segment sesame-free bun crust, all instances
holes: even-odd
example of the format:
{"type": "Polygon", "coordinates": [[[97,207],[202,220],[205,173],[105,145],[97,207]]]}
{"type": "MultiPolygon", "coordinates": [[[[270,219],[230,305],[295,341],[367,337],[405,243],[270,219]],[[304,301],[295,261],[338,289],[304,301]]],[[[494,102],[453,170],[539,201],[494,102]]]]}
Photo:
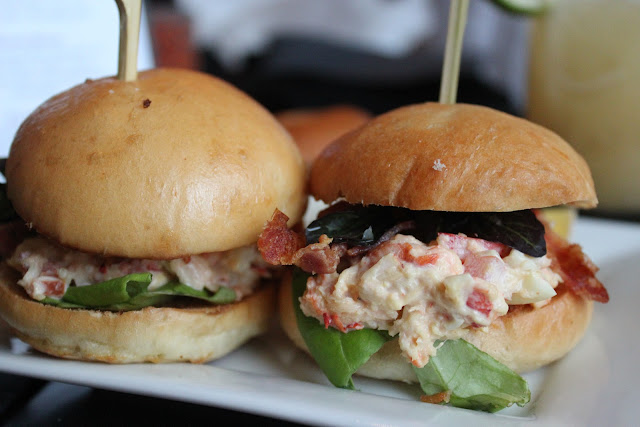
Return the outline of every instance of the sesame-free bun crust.
{"type": "Polygon", "coordinates": [[[339,198],[355,203],[405,207],[416,210],[501,212],[569,204],[585,208],[594,207],[597,203],[592,177],[585,161],[570,145],[553,132],[531,122],[482,106],[459,104],[424,103],[402,107],[376,117],[360,128],[342,137],[326,148],[313,163],[310,179],[310,190],[315,197],[329,203],[339,198]]]}
{"type": "Polygon", "coordinates": [[[339,104],[325,107],[291,109],[278,112],[275,116],[291,135],[301,151],[305,163],[309,167],[321,151],[330,143],[344,134],[362,125],[371,118],[371,113],[357,106],[348,104],[339,104]]]}
{"type": "MultiPolygon", "coordinates": [[[[577,296],[561,285],[556,289],[558,294],[545,306],[536,310],[529,305],[512,307],[508,314],[497,319],[486,329],[466,329],[460,334],[450,337],[464,339],[515,371],[521,373],[527,372],[548,364],[566,355],[578,342],[583,336],[590,322],[593,309],[593,302],[577,296]]],[[[418,381],[408,359],[402,355],[397,340],[390,340],[356,372],[361,375],[376,378],[414,382],[418,381]]],[[[298,329],[293,308],[291,282],[289,278],[280,285],[278,300],[278,311],[282,328],[295,345],[308,353],[309,351],[298,329]]]]}
{"type": "Polygon", "coordinates": [[[292,224],[299,220],[306,200],[304,163],[290,136],[269,112],[248,96],[229,84],[210,75],[190,70],[155,69],[139,73],[137,80],[128,82],[107,78],[85,82],[53,97],[36,109],[19,128],[12,145],[6,167],[9,197],[18,213],[31,227],[65,245],[89,252],[126,257],[166,259],[192,254],[226,250],[255,242],[264,224],[276,208],[286,213],[292,224]]]}
{"type": "Polygon", "coordinates": [[[63,358],[112,363],[160,362],[189,362],[200,363],[220,358],[255,336],[266,332],[273,318],[275,303],[275,286],[269,283],[239,302],[217,306],[209,304],[163,307],[149,307],[139,310],[123,312],[114,312],[77,309],[64,309],[34,301],[16,284],[17,274],[4,265],[0,269],[0,317],[5,321],[16,336],[37,350],[55,356],[63,358]]]}

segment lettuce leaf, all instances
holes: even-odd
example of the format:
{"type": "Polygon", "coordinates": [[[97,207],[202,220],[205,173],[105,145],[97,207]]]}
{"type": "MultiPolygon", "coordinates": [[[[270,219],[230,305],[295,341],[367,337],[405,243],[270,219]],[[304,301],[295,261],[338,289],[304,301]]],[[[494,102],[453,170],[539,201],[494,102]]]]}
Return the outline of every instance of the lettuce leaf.
{"type": "Polygon", "coordinates": [[[214,304],[226,304],[234,302],[236,298],[236,294],[233,289],[226,287],[221,287],[214,293],[206,289],[200,290],[196,290],[188,286],[178,282],[170,282],[152,291],[150,293],[161,295],[180,296],[201,299],[214,304]]]}
{"type": "Polygon", "coordinates": [[[186,285],[176,282],[170,282],[154,290],[147,290],[152,278],[152,273],[135,273],[103,282],[86,286],[70,286],[61,299],[46,298],[40,302],[47,304],[55,305],[61,308],[75,308],[94,309],[112,311],[121,311],[136,310],[152,305],[157,306],[167,303],[176,297],[183,297],[194,298],[207,301],[214,304],[227,304],[235,301],[236,295],[231,288],[222,287],[215,293],[205,290],[196,290],[186,285]]]}
{"type": "Polygon", "coordinates": [[[348,333],[343,333],[333,328],[326,329],[317,319],[305,316],[300,309],[299,299],[305,291],[308,274],[295,267],[292,281],[293,291],[293,303],[299,330],[313,357],[332,384],[337,387],[351,389],[355,389],[352,377],[356,370],[361,366],[391,338],[386,332],[365,329],[352,331],[348,333]]]}
{"type": "Polygon", "coordinates": [[[332,238],[335,243],[346,243],[352,246],[365,246],[375,244],[386,231],[401,223],[410,224],[409,233],[427,244],[436,238],[438,233],[443,232],[456,234],[463,233],[468,236],[501,243],[534,257],[546,255],[546,244],[544,236],[544,227],[531,210],[525,210],[510,212],[458,212],[416,211],[400,207],[351,205],[345,209],[326,214],[309,224],[305,232],[308,243],[315,243],[323,233],[332,238]]]}
{"type": "Polygon", "coordinates": [[[519,406],[523,406],[530,401],[530,391],[525,380],[516,373],[484,352],[464,340],[447,340],[438,350],[436,355],[431,357],[427,365],[421,368],[413,367],[425,394],[431,395],[445,391],[451,391],[450,404],[457,407],[493,412],[498,411],[515,403],[519,406]]]}
{"type": "MultiPolygon", "coordinates": [[[[445,391],[451,391],[450,404],[457,407],[492,412],[500,410],[514,403],[522,406],[530,400],[530,392],[524,379],[496,360],[462,339],[445,341],[437,352],[423,368],[414,368],[424,394],[430,395],[445,391]]],[[[300,309],[299,298],[303,295],[309,274],[295,267],[292,281],[293,293],[292,300],[299,330],[313,357],[330,382],[335,386],[350,389],[355,389],[352,377],[356,370],[361,366],[388,341],[392,339],[386,332],[366,329],[343,333],[333,328],[325,328],[317,319],[305,316],[300,309]]]]}

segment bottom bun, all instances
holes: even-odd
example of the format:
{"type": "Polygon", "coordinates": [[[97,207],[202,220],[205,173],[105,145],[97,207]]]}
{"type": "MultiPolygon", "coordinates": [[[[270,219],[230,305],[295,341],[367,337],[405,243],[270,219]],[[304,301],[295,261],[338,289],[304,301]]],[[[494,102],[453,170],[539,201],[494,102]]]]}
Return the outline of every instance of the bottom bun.
{"type": "MultiPolygon", "coordinates": [[[[529,305],[513,306],[508,314],[497,319],[486,330],[478,329],[468,329],[452,338],[463,338],[518,373],[524,373],[538,368],[557,360],[566,354],[577,344],[584,334],[590,322],[594,303],[576,295],[561,285],[556,289],[557,293],[550,303],[541,308],[535,309],[529,305]]],[[[368,377],[413,382],[419,382],[409,361],[401,352],[397,340],[390,340],[355,373],[368,377]]],[[[309,351],[298,329],[292,302],[292,289],[290,276],[286,276],[280,287],[278,307],[281,326],[294,344],[308,353],[309,351]]]]}
{"type": "Polygon", "coordinates": [[[253,337],[265,332],[269,327],[275,307],[275,287],[270,283],[239,302],[223,305],[196,303],[182,306],[158,307],[148,307],[140,310],[117,312],[77,309],[65,309],[37,302],[28,297],[23,288],[16,284],[17,276],[14,271],[3,265],[0,269],[0,314],[14,334],[37,350],[58,357],[111,363],[162,362],[185,362],[202,363],[222,357],[253,337]]]}

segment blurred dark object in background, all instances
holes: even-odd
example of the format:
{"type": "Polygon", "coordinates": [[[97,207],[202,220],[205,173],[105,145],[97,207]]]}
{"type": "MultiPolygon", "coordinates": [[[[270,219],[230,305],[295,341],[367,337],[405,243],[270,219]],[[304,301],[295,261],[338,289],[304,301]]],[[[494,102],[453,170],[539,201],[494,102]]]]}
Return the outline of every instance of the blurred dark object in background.
{"type": "MultiPolygon", "coordinates": [[[[240,64],[233,64],[220,53],[194,34],[197,20],[202,34],[202,18],[188,8],[219,8],[218,2],[147,0],[157,66],[171,66],[197,68],[222,78],[239,87],[274,112],[294,108],[310,108],[341,104],[357,105],[376,115],[402,105],[428,101],[437,101],[440,87],[440,73],[444,51],[448,2],[423,0],[431,16],[424,20],[435,28],[424,32],[429,35],[410,50],[397,55],[387,55],[347,43],[338,43],[335,37],[314,37],[304,33],[294,34],[290,31],[276,32],[260,51],[246,53],[240,64]]],[[[493,81],[503,83],[509,79],[490,69],[492,58],[483,53],[497,29],[479,38],[477,28],[490,28],[499,20],[506,20],[509,27],[500,43],[521,43],[524,38],[509,38],[510,32],[523,33],[524,18],[510,16],[485,1],[472,3],[470,7],[470,20],[467,25],[467,39],[463,56],[457,101],[485,105],[517,115],[522,115],[522,100],[509,93],[509,89],[492,83],[485,72],[493,73],[493,81]],[[471,23],[471,14],[479,15],[471,23]]],[[[499,52],[502,56],[508,56],[509,51],[499,52]]],[[[274,4],[288,2],[275,0],[274,4]]],[[[499,44],[496,49],[505,49],[499,44]]]]}
{"type": "MultiPolygon", "coordinates": [[[[373,62],[380,59],[369,55],[313,40],[295,39],[279,39],[262,55],[251,58],[245,68],[239,72],[231,72],[224,68],[210,52],[202,52],[203,64],[202,69],[229,81],[247,92],[272,111],[303,107],[316,107],[348,103],[358,105],[375,114],[379,114],[399,106],[426,101],[437,101],[440,88],[440,76],[401,80],[373,81],[341,78],[337,76],[320,75],[302,71],[273,70],[275,63],[286,58],[290,52],[308,52],[316,58],[321,57],[348,68],[354,64],[369,60],[373,62]]],[[[480,81],[462,64],[462,73],[459,80],[458,102],[475,103],[514,113],[516,109],[503,94],[480,81]]],[[[395,63],[400,69],[406,59],[395,60],[387,59],[387,65],[392,67],[395,63]]]]}

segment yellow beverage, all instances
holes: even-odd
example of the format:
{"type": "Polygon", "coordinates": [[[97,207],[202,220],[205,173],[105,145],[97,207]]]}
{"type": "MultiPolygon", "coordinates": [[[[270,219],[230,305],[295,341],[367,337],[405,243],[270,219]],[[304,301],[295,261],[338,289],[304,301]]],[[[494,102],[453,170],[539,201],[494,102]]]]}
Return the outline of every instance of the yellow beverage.
{"type": "Polygon", "coordinates": [[[598,210],[615,214],[640,214],[640,0],[562,0],[555,3],[549,12],[535,20],[532,31],[527,115],[529,119],[553,130],[569,142],[585,157],[592,171],[600,204],[598,210]]]}
{"type": "Polygon", "coordinates": [[[570,240],[573,226],[577,213],[575,209],[571,207],[559,206],[555,207],[545,208],[540,211],[543,217],[555,233],[568,240],[570,240]]]}

